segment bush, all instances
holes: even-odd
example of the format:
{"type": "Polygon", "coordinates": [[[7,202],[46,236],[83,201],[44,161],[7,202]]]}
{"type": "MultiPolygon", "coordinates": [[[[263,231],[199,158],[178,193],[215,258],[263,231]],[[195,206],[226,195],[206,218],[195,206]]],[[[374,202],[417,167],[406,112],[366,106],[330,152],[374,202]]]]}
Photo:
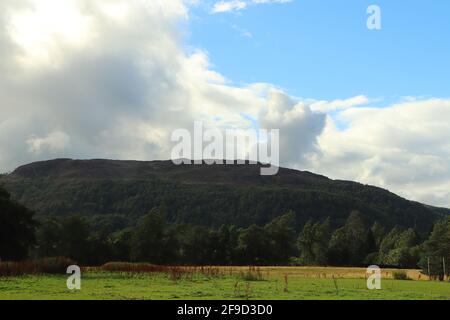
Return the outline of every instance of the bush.
{"type": "Polygon", "coordinates": [[[52,257],[50,258],[46,258],[36,261],[36,267],[37,273],[52,274],[65,274],[69,266],[77,264],[74,261],[68,258],[64,257],[52,257]]]}
{"type": "Polygon", "coordinates": [[[13,277],[36,273],[36,267],[34,263],[32,262],[0,262],[0,277],[13,277]]]}
{"type": "Polygon", "coordinates": [[[396,280],[411,280],[411,277],[410,279],[405,271],[398,271],[393,273],[393,278],[396,280]]]}
{"type": "Polygon", "coordinates": [[[208,266],[194,267],[196,266],[174,266],[156,265],[145,263],[112,262],[110,262],[101,266],[100,269],[107,272],[120,272],[133,274],[134,273],[164,274],[168,276],[171,280],[179,280],[183,278],[188,278],[194,275],[201,275],[207,277],[219,277],[223,274],[218,267],[208,266]]]}
{"type": "Polygon", "coordinates": [[[254,267],[249,267],[249,268],[246,272],[242,272],[240,273],[240,277],[245,281],[261,281],[263,280],[263,276],[260,268],[254,267]]]}
{"type": "Polygon", "coordinates": [[[118,262],[110,262],[101,266],[102,271],[115,272],[122,272],[137,273],[141,272],[143,273],[162,272],[164,269],[164,267],[146,263],[138,263],[118,262]]]}
{"type": "Polygon", "coordinates": [[[54,257],[52,258],[46,258],[34,261],[12,262],[0,262],[0,277],[12,277],[35,274],[65,274],[68,266],[76,264],[70,259],[63,257],[54,257]]]}
{"type": "Polygon", "coordinates": [[[380,265],[381,263],[380,259],[379,254],[378,252],[376,252],[368,254],[364,260],[364,265],[380,265]]]}

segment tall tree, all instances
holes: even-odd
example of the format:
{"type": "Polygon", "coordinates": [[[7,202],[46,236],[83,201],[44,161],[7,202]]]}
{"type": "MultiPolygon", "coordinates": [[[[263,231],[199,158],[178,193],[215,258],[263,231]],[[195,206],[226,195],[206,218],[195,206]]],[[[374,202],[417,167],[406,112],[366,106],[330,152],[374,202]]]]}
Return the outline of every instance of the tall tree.
{"type": "Polygon", "coordinates": [[[163,261],[164,247],[164,241],[166,224],[165,217],[165,212],[159,208],[154,208],[146,215],[142,219],[135,231],[131,241],[131,259],[134,261],[157,263],[161,263],[163,261]]]}
{"type": "Polygon", "coordinates": [[[62,227],[59,221],[53,218],[48,218],[42,221],[37,231],[37,253],[39,257],[50,257],[63,256],[64,254],[62,251],[62,235],[63,237],[62,227]]]}
{"type": "Polygon", "coordinates": [[[275,219],[266,225],[265,228],[269,241],[269,247],[267,248],[268,252],[270,249],[270,258],[271,262],[275,263],[282,263],[287,261],[296,254],[296,248],[295,243],[296,239],[295,222],[295,213],[291,211],[275,219]]]}
{"type": "Polygon", "coordinates": [[[214,255],[215,248],[214,248],[217,244],[216,239],[214,236],[214,232],[205,227],[201,226],[193,226],[187,225],[182,227],[184,228],[181,242],[182,243],[181,247],[183,262],[190,264],[201,265],[209,264],[214,255]]]}
{"type": "Polygon", "coordinates": [[[416,267],[419,260],[418,235],[412,228],[404,231],[395,228],[390,231],[380,244],[378,259],[380,264],[390,266],[406,268],[407,267],[416,267]]]}
{"type": "Polygon", "coordinates": [[[348,218],[345,225],[334,232],[330,241],[330,252],[329,256],[331,264],[344,265],[359,265],[363,264],[365,258],[368,253],[366,250],[366,229],[360,213],[356,211],[353,211],[348,218]]]}
{"type": "Polygon", "coordinates": [[[91,264],[96,265],[100,265],[105,263],[109,261],[113,256],[113,249],[112,245],[107,236],[102,232],[97,232],[92,234],[89,238],[89,254],[88,259],[91,264]]]}
{"type": "Polygon", "coordinates": [[[133,234],[133,228],[127,228],[115,233],[110,236],[110,240],[112,248],[112,255],[115,261],[130,261],[131,245],[133,234]]]}
{"type": "Polygon", "coordinates": [[[450,276],[450,215],[447,218],[437,223],[434,227],[432,232],[423,245],[423,250],[422,257],[419,264],[426,274],[428,271],[428,258],[430,262],[431,275],[444,275],[444,261],[446,264],[446,274],[450,276]]]}
{"type": "Polygon", "coordinates": [[[307,265],[311,265],[315,264],[316,257],[313,251],[313,247],[315,240],[314,224],[312,220],[309,220],[304,226],[298,237],[297,243],[300,254],[300,263],[307,265]]]}
{"type": "Polygon", "coordinates": [[[371,230],[377,247],[378,249],[381,243],[381,242],[386,234],[386,230],[385,229],[379,222],[375,222],[371,228],[371,230]]]}
{"type": "Polygon", "coordinates": [[[314,243],[313,247],[313,251],[315,259],[315,264],[319,265],[323,265],[327,264],[328,260],[328,250],[329,244],[331,237],[331,222],[328,217],[323,223],[316,223],[314,230],[315,237],[316,241],[314,243]]]}
{"type": "Polygon", "coordinates": [[[89,225],[85,219],[79,216],[72,216],[62,221],[62,234],[61,238],[62,246],[62,253],[63,255],[73,259],[77,262],[82,264],[89,263],[90,251],[90,244],[89,239],[90,233],[90,229],[89,225]]]}
{"type": "Polygon", "coordinates": [[[331,236],[331,232],[330,219],[326,219],[323,223],[319,222],[313,224],[313,221],[308,221],[305,225],[297,240],[297,245],[300,252],[300,263],[307,265],[325,265],[328,260],[328,247],[331,236]]]}
{"type": "Polygon", "coordinates": [[[259,265],[266,264],[271,258],[268,249],[270,246],[269,236],[268,235],[265,228],[255,225],[253,225],[248,228],[241,230],[239,236],[238,245],[237,249],[240,255],[240,261],[245,264],[259,265]]]}
{"type": "Polygon", "coordinates": [[[36,242],[35,234],[37,223],[33,218],[34,213],[23,206],[16,203],[10,199],[10,195],[0,187],[0,260],[22,260],[28,257],[30,247],[36,242]]]}
{"type": "Polygon", "coordinates": [[[219,265],[231,265],[235,262],[237,258],[236,249],[238,245],[238,239],[239,235],[238,231],[235,226],[231,225],[222,225],[218,231],[214,232],[213,241],[215,244],[214,250],[213,248],[212,262],[219,265]]]}

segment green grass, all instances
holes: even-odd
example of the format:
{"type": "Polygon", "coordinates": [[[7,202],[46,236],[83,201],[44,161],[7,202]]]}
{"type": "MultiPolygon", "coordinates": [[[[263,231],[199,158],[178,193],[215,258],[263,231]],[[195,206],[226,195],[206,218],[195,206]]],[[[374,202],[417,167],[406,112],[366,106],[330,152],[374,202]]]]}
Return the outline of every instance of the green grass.
{"type": "Polygon", "coordinates": [[[48,299],[65,300],[75,299],[79,300],[118,299],[172,300],[183,299],[196,300],[227,299],[295,300],[306,299],[344,299],[348,300],[387,299],[441,299],[450,300],[450,283],[425,281],[406,281],[387,279],[382,281],[382,290],[367,290],[365,279],[337,279],[339,294],[332,279],[316,278],[307,278],[299,276],[288,276],[288,291],[285,290],[285,277],[267,276],[263,281],[246,281],[236,275],[227,275],[211,278],[201,275],[196,275],[189,279],[175,281],[163,274],[135,274],[96,272],[85,272],[82,276],[82,287],[80,291],[71,291],[66,288],[66,276],[30,276],[10,278],[0,278],[0,299],[23,299],[30,300],[48,299]]]}

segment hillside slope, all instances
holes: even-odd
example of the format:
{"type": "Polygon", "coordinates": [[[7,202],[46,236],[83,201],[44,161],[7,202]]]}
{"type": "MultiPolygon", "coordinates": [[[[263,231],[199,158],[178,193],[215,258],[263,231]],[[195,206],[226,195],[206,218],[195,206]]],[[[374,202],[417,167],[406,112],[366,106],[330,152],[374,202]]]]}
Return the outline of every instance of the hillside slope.
{"type": "Polygon", "coordinates": [[[89,160],[57,159],[29,164],[18,168],[12,174],[0,176],[0,183],[12,194],[13,198],[42,215],[60,215],[80,214],[89,216],[120,215],[134,221],[154,207],[162,205],[167,208],[168,220],[173,223],[188,223],[216,227],[225,224],[234,224],[240,226],[265,223],[289,210],[296,212],[298,227],[310,219],[320,220],[330,216],[334,225],[341,225],[352,210],[359,210],[369,224],[378,221],[386,226],[414,227],[423,232],[428,232],[435,220],[449,211],[406,200],[386,190],[353,182],[332,180],[312,173],[281,168],[277,176],[259,176],[259,165],[186,165],[176,166],[170,161],[141,162],[137,161],[89,160]]]}

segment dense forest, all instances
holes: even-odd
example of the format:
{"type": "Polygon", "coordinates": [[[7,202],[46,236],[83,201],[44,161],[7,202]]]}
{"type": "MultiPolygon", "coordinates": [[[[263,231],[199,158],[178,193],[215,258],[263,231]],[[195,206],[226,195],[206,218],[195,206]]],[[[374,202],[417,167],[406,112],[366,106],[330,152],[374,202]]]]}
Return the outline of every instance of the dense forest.
{"type": "Polygon", "coordinates": [[[22,260],[28,258],[30,247],[36,243],[35,232],[38,224],[36,220],[34,220],[34,213],[23,206],[13,201],[11,201],[9,193],[0,188],[0,261],[5,260],[22,260]]]}
{"type": "Polygon", "coordinates": [[[436,220],[448,214],[450,210],[435,208],[404,199],[386,190],[349,181],[332,180],[312,173],[281,168],[277,176],[260,176],[260,165],[188,165],[176,166],[170,161],[139,162],[135,161],[87,160],[58,159],[34,163],[20,167],[10,174],[0,177],[0,184],[11,193],[13,199],[35,211],[38,217],[58,217],[81,215],[94,225],[109,224],[111,219],[125,227],[132,227],[143,216],[156,207],[165,206],[168,224],[190,224],[218,229],[223,225],[234,225],[239,228],[266,224],[288,211],[293,211],[296,216],[294,223],[297,231],[309,220],[322,221],[329,217],[332,228],[336,228],[344,224],[351,211],[359,211],[365,223],[371,225],[377,221],[387,228],[414,228],[423,236],[429,233],[436,220]]]}
{"type": "Polygon", "coordinates": [[[436,223],[431,233],[425,238],[421,237],[416,230],[395,228],[388,230],[377,222],[370,226],[366,225],[360,212],[356,211],[351,212],[346,221],[340,228],[333,229],[329,217],[320,222],[307,221],[298,233],[294,227],[296,216],[294,212],[288,212],[263,225],[254,225],[244,228],[239,228],[233,225],[223,225],[217,229],[189,224],[169,224],[166,219],[168,210],[164,206],[152,209],[149,213],[140,218],[136,226],[120,229],[118,221],[111,219],[109,226],[104,224],[100,229],[88,223],[85,218],[78,216],[44,218],[39,221],[34,220],[32,212],[11,200],[8,193],[0,189],[0,257],[4,260],[22,260],[28,258],[38,258],[64,256],[72,259],[83,265],[98,265],[111,261],[150,262],[156,264],[187,265],[309,265],[364,266],[375,264],[386,266],[404,268],[414,268],[421,266],[428,273],[428,258],[430,261],[431,273],[435,275],[444,275],[442,260],[450,261],[450,216],[436,223]]]}
{"type": "Polygon", "coordinates": [[[111,261],[149,262],[156,264],[195,265],[313,265],[358,266],[376,265],[404,268],[422,267],[428,273],[428,260],[432,274],[443,275],[442,261],[450,261],[450,216],[447,209],[435,208],[406,200],[382,189],[345,181],[336,181],[310,173],[284,169],[275,177],[260,177],[257,166],[175,166],[168,162],[145,162],[94,160],[90,161],[77,161],[61,159],[24,166],[10,174],[0,177],[0,181],[11,194],[0,188],[0,259],[5,260],[17,260],[64,256],[84,265],[98,265],[111,261]]]}

